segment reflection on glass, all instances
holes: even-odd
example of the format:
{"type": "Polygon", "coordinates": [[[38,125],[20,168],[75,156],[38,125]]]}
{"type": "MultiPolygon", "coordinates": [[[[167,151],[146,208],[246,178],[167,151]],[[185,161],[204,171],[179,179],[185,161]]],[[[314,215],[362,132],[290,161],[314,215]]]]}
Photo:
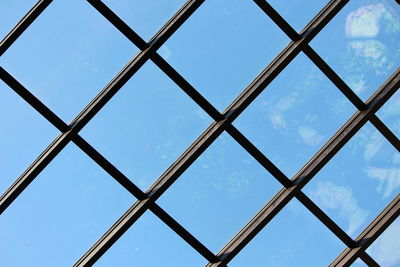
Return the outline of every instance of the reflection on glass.
{"type": "Polygon", "coordinates": [[[300,54],[265,90],[234,123],[262,152],[289,176],[295,174],[311,157],[336,131],[351,115],[355,109],[341,93],[312,63],[305,55],[300,54]]]}
{"type": "Polygon", "coordinates": [[[281,50],[289,40],[279,29],[263,12],[253,1],[210,0],[205,2],[171,38],[160,49],[160,54],[174,67],[198,90],[213,104],[221,111],[237,97],[240,93],[268,64],[281,50]]]}
{"type": "Polygon", "coordinates": [[[211,146],[179,179],[159,200],[159,204],[215,253],[237,233],[268,201],[280,188],[278,182],[233,139],[224,132],[211,146]]]}
{"type": "Polygon", "coordinates": [[[211,122],[210,118],[178,87],[152,63],[148,62],[142,67],[120,91],[83,130],[82,135],[88,139],[92,144],[143,190],[145,190],[171,165],[211,122]]]}
{"type": "Polygon", "coordinates": [[[356,237],[386,206],[400,191],[400,153],[368,122],[346,145],[316,176],[305,188],[306,193],[352,237],[356,237]]]}
{"type": "Polygon", "coordinates": [[[185,2],[185,0],[167,0],[169,1],[161,0],[121,0],[117,1],[109,0],[102,1],[111,9],[145,40],[149,40],[179,9],[185,2]]]}
{"type": "Polygon", "coordinates": [[[386,103],[377,113],[377,115],[386,125],[399,139],[400,137],[400,91],[397,91],[386,103]]]}
{"type": "Polygon", "coordinates": [[[7,51],[1,58],[0,65],[6,69],[62,118],[67,121],[75,117],[133,56],[137,49],[90,5],[87,1],[72,0],[70,1],[53,1],[50,5],[39,17],[7,51]]]}
{"type": "Polygon", "coordinates": [[[61,266],[71,266],[122,214],[135,200],[129,193],[118,184],[75,146],[69,144],[56,158],[17,199],[0,217],[0,266],[48,267],[61,266]]]}
{"type": "Polygon", "coordinates": [[[395,267],[400,266],[400,218],[397,218],[384,232],[367,250],[370,256],[372,256],[381,267],[395,267]]]}
{"type": "Polygon", "coordinates": [[[0,195],[6,191],[11,185],[40,154],[52,141],[56,136],[58,131],[39,114],[5,84],[0,80],[0,119],[1,123],[0,138],[0,195]]]}
{"type": "Polygon", "coordinates": [[[150,212],[146,212],[96,263],[94,266],[98,267],[121,266],[129,266],[157,267],[162,266],[168,267],[193,266],[204,266],[208,263],[200,254],[191,247],[167,226],[150,212]]]}
{"type": "Polygon", "coordinates": [[[338,238],[337,238],[297,200],[293,200],[235,257],[229,265],[231,267],[254,266],[266,267],[273,266],[294,266],[298,267],[323,266],[327,266],[345,247],[338,238]]]}
{"type": "Polygon", "coordinates": [[[316,50],[360,97],[365,100],[390,76],[399,65],[400,59],[400,51],[399,47],[400,33],[400,6],[394,1],[370,0],[351,0],[344,8],[321,32],[311,43],[316,50]]]}
{"type": "Polygon", "coordinates": [[[0,40],[2,40],[23,17],[35,4],[38,1],[32,0],[21,0],[17,1],[13,0],[2,0],[0,3],[0,40]]]}
{"type": "Polygon", "coordinates": [[[276,0],[268,0],[269,4],[280,13],[280,14],[296,31],[300,32],[313,18],[328,2],[327,0],[313,0],[309,1],[297,0],[291,0],[290,3],[286,1],[276,0]],[[298,11],[301,10],[301,12],[298,11]]]}

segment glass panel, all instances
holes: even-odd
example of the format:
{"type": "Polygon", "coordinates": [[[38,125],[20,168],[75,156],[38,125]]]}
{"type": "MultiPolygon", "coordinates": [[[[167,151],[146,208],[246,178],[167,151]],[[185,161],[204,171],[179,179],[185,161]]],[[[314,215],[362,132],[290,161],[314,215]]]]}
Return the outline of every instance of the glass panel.
{"type": "Polygon", "coordinates": [[[21,0],[17,1],[13,0],[2,0],[0,3],[0,39],[1,41],[24,16],[35,4],[38,1],[34,0],[21,0]]]}
{"type": "Polygon", "coordinates": [[[377,115],[386,125],[399,139],[400,137],[400,91],[397,91],[388,101],[377,113],[377,115]]]}
{"type": "Polygon", "coordinates": [[[351,263],[351,267],[368,267],[368,265],[364,263],[361,259],[358,258],[352,265],[351,263]]]}
{"type": "Polygon", "coordinates": [[[0,249],[1,253],[0,266],[41,266],[45,267],[64,266],[72,266],[75,262],[122,214],[136,200],[75,146],[70,144],[60,154],[32,183],[0,217],[0,249]]]}
{"type": "Polygon", "coordinates": [[[303,266],[307,267],[312,266],[328,266],[345,247],[334,235],[297,200],[293,200],[247,245],[232,261],[229,265],[230,267],[255,266],[265,267],[270,266],[303,266]]]}
{"type": "Polygon", "coordinates": [[[400,191],[400,153],[368,122],[346,145],[317,175],[305,188],[305,192],[352,237],[356,237],[383,209],[400,191]]]}
{"type": "Polygon", "coordinates": [[[86,105],[113,77],[129,60],[138,49],[134,46],[94,9],[86,1],[72,0],[70,1],[54,1],[42,14],[7,51],[1,58],[0,64],[67,122],[81,111],[86,105]]]}
{"type": "Polygon", "coordinates": [[[211,122],[210,118],[178,87],[152,63],[148,62],[144,65],[96,117],[83,129],[82,134],[97,148],[141,188],[145,190],[171,165],[211,122]]]}
{"type": "Polygon", "coordinates": [[[223,133],[211,146],[178,180],[159,200],[159,204],[208,247],[216,253],[257,213],[280,188],[279,184],[271,175],[228,135],[223,133]]]}
{"type": "Polygon", "coordinates": [[[150,212],[146,212],[106,253],[103,257],[101,257],[95,265],[96,267],[105,266],[134,266],[157,267],[161,266],[170,267],[204,266],[208,263],[204,258],[161,221],[150,212]]]}
{"type": "Polygon", "coordinates": [[[365,100],[390,76],[399,65],[400,57],[399,43],[400,37],[400,7],[395,1],[369,0],[352,0],[344,8],[321,32],[311,43],[316,50],[360,97],[365,100]]]}
{"type": "Polygon", "coordinates": [[[400,249],[399,251],[400,243],[400,218],[397,218],[383,233],[367,250],[370,256],[372,256],[378,264],[382,267],[393,267],[400,266],[400,249]]]}
{"type": "Polygon", "coordinates": [[[300,54],[288,66],[264,91],[234,123],[256,146],[290,177],[296,173],[351,115],[356,110],[351,104],[331,82],[317,68],[304,54],[300,54]]]}
{"type": "Polygon", "coordinates": [[[39,114],[5,84],[0,80],[0,119],[1,123],[0,138],[0,195],[6,191],[11,185],[39,155],[53,140],[59,132],[39,114]]]}
{"type": "Polygon", "coordinates": [[[161,28],[184,4],[186,0],[170,0],[166,1],[162,0],[121,0],[117,1],[109,0],[102,1],[126,23],[145,40],[150,40],[161,28]]]}
{"type": "Polygon", "coordinates": [[[221,111],[231,103],[240,93],[268,64],[281,50],[289,40],[279,29],[263,12],[253,1],[208,0],[188,20],[166,43],[160,50],[160,54],[186,78],[198,90],[213,104],[221,111]]]}
{"type": "Polygon", "coordinates": [[[291,0],[290,2],[286,1],[276,0],[268,0],[271,6],[279,12],[296,31],[300,32],[317,14],[328,2],[327,0],[313,0],[309,1],[297,0],[291,0]],[[298,11],[301,10],[301,12],[298,11]]]}

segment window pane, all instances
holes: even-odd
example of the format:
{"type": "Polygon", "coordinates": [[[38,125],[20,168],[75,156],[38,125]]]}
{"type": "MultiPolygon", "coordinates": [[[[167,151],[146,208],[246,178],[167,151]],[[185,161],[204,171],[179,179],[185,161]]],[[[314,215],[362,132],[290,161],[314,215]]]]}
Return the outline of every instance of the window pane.
{"type": "Polygon", "coordinates": [[[400,6],[394,1],[370,0],[366,1],[362,0],[351,0],[344,8],[321,32],[311,43],[316,50],[360,97],[365,101],[394,71],[399,66],[400,58],[399,42],[400,38],[400,6]]]}
{"type": "Polygon", "coordinates": [[[150,212],[146,212],[98,261],[94,266],[98,267],[119,266],[134,266],[157,267],[161,266],[170,267],[204,266],[208,263],[202,256],[185,242],[181,238],[150,212]]]}
{"type": "Polygon", "coordinates": [[[289,176],[294,175],[312,156],[340,127],[351,115],[356,110],[336,87],[330,82],[304,54],[300,54],[288,66],[264,91],[234,123],[266,155],[289,176]]]}
{"type": "Polygon", "coordinates": [[[216,253],[257,213],[280,188],[278,182],[233,139],[224,132],[211,146],[179,179],[159,200],[159,204],[208,247],[216,253]]]}
{"type": "Polygon", "coordinates": [[[117,1],[109,0],[102,1],[111,9],[145,40],[150,40],[159,30],[184,4],[186,0],[167,0],[169,1],[161,0],[121,0],[117,1]]]}
{"type": "Polygon", "coordinates": [[[242,91],[272,60],[288,42],[288,38],[279,29],[263,12],[254,2],[245,0],[236,1],[224,0],[207,0],[166,43],[158,52],[175,68],[198,90],[213,104],[221,111],[225,109],[242,91]]]}
{"type": "Polygon", "coordinates": [[[0,40],[2,40],[23,17],[35,4],[38,1],[32,0],[17,0],[19,1],[11,0],[2,0],[0,3],[0,40]]]}
{"type": "Polygon", "coordinates": [[[91,122],[83,130],[82,134],[102,153],[133,181],[145,191],[185,150],[201,133],[211,122],[210,118],[178,87],[152,63],[148,61],[91,122]]]}
{"type": "Polygon", "coordinates": [[[67,121],[76,116],[90,101],[122,68],[137,51],[135,47],[107,21],[86,1],[72,0],[70,1],[53,1],[50,5],[39,17],[10,48],[1,58],[0,64],[6,69],[61,117],[67,121]]]}
{"type": "Polygon", "coordinates": [[[386,125],[399,139],[400,137],[400,91],[397,91],[389,100],[377,113],[377,115],[386,125]]]}
{"type": "Polygon", "coordinates": [[[350,236],[355,237],[373,220],[400,191],[400,153],[368,122],[346,145],[317,175],[306,187],[306,193],[342,227],[350,236]]]}
{"type": "Polygon", "coordinates": [[[271,6],[279,12],[296,31],[300,32],[328,2],[327,0],[307,0],[309,1],[297,0],[286,1],[278,0],[268,0],[271,6]],[[298,11],[301,10],[301,12],[298,11]]]}
{"type": "Polygon", "coordinates": [[[385,267],[395,267],[400,265],[400,249],[399,251],[400,243],[400,218],[397,218],[384,232],[367,250],[367,251],[377,262],[380,266],[385,267]]]}
{"type": "Polygon", "coordinates": [[[75,146],[71,144],[66,147],[0,217],[0,249],[1,253],[0,266],[16,266],[37,267],[71,266],[119,217],[135,200],[129,193],[118,184],[75,146]]]}
{"type": "Polygon", "coordinates": [[[328,266],[331,261],[345,248],[341,241],[337,238],[303,206],[297,200],[293,200],[248,244],[232,261],[229,265],[231,267],[254,266],[266,267],[273,266],[294,266],[298,267],[323,266],[328,266]]]}
{"type": "Polygon", "coordinates": [[[1,123],[0,138],[0,195],[6,191],[11,185],[54,139],[57,135],[58,131],[38,113],[32,108],[10,88],[0,80],[0,119],[1,123]]]}

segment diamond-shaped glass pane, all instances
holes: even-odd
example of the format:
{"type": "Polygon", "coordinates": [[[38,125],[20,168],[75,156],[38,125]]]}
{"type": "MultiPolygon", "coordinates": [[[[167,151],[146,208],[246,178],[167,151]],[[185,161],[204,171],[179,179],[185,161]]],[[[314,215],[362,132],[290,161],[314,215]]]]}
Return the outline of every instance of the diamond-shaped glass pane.
{"type": "Polygon", "coordinates": [[[48,7],[7,51],[1,58],[0,64],[32,92],[66,121],[72,120],[90,101],[122,68],[137,51],[136,47],[128,40],[104,18],[86,1],[72,0],[68,1],[53,1],[48,7]]]}
{"type": "Polygon", "coordinates": [[[355,109],[351,104],[341,93],[310,61],[304,54],[300,54],[283,71],[243,113],[234,123],[249,139],[253,140],[255,145],[289,176],[295,174],[353,113],[355,109]]]}
{"type": "Polygon", "coordinates": [[[145,191],[184,151],[201,133],[211,122],[210,118],[178,87],[152,63],[148,61],[135,75],[88,125],[82,132],[83,136],[120,169],[133,181],[145,191]]]}
{"type": "Polygon", "coordinates": [[[256,4],[251,1],[210,0],[205,2],[188,20],[166,43],[160,50],[160,54],[190,82],[198,90],[213,104],[222,112],[240,93],[274,58],[289,40],[279,29],[263,12],[256,4]]]}
{"type": "Polygon", "coordinates": [[[159,204],[164,208],[207,246],[215,252],[222,248],[224,244],[238,232],[246,223],[250,219],[262,208],[279,188],[278,182],[257,162],[227,134],[222,134],[210,147],[159,200],[159,204]]]}

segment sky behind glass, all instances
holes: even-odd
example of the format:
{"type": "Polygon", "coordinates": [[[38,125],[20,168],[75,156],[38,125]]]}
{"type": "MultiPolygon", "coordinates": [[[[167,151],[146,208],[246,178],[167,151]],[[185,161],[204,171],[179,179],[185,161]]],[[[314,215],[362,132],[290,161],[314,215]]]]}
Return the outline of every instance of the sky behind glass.
{"type": "MultiPolygon", "coordinates": [[[[0,217],[0,266],[71,266],[137,200],[71,142],[48,166],[0,217]]],[[[55,0],[0,59],[0,65],[4,68],[65,121],[70,122],[139,50],[84,0],[55,0]]],[[[136,73],[80,133],[85,139],[144,191],[162,174],[211,123],[212,119],[154,64],[149,61],[136,73]]],[[[291,40],[251,1],[243,0],[207,0],[157,52],[167,61],[219,110],[223,111],[291,40]]],[[[357,110],[304,53],[300,53],[233,124],[289,177],[293,176],[357,110]]],[[[163,208],[216,254],[280,189],[281,185],[238,144],[224,132],[157,202],[163,208]]],[[[368,122],[305,187],[303,191],[354,239],[400,191],[400,153],[368,122]]],[[[398,68],[400,61],[400,8],[394,1],[352,0],[310,44],[364,102],[398,68]]],[[[346,246],[297,201],[293,199],[228,266],[327,266],[346,246]]],[[[53,140],[60,133],[1,81],[0,86],[0,114],[3,127],[0,133],[0,192],[4,192],[53,140]]],[[[100,259],[94,266],[204,266],[207,261],[148,210],[100,259]]],[[[159,1],[153,0],[105,0],[106,4],[147,41],[185,3],[181,0],[159,1]]],[[[400,222],[398,218],[367,251],[381,266],[400,266],[400,233],[400,222]]],[[[299,32],[328,1],[288,1],[270,0],[270,4],[299,32]]],[[[34,4],[33,0],[1,0],[0,5],[0,35],[4,37],[34,4]]],[[[397,92],[376,114],[400,138],[400,92],[397,92]]],[[[366,266],[358,260],[353,266],[366,266]]]]}

